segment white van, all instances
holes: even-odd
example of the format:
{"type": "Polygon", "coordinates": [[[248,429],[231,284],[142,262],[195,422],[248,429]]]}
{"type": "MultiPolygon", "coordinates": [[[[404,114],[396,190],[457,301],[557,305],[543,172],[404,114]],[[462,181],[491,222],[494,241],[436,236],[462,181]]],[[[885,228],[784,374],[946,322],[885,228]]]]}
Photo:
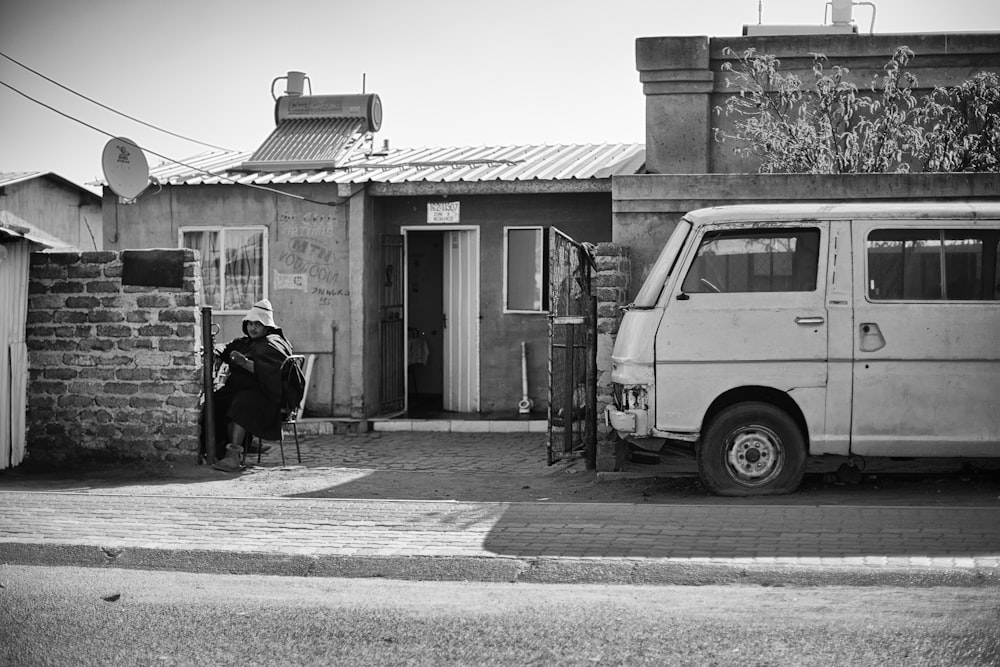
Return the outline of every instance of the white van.
{"type": "Polygon", "coordinates": [[[666,439],[691,442],[702,480],[712,492],[723,495],[758,495],[794,492],[803,478],[807,456],[827,454],[880,457],[1000,457],[1000,203],[916,204],[810,204],[731,206],[692,211],[678,223],[633,302],[626,309],[612,354],[613,405],[606,409],[606,422],[623,438],[646,447],[666,439]]]}

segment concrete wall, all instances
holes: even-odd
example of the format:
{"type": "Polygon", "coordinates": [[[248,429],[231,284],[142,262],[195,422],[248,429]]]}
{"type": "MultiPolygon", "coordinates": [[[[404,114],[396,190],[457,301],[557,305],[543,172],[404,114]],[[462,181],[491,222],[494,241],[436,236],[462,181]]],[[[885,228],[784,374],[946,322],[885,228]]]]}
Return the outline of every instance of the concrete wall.
{"type": "Polygon", "coordinates": [[[60,178],[41,176],[0,188],[0,210],[7,210],[42,230],[82,251],[103,250],[102,215],[100,197],[82,188],[71,186],[60,178]]]}
{"type": "Polygon", "coordinates": [[[920,94],[937,85],[955,85],[981,71],[1000,71],[1000,33],[796,35],[748,37],[647,37],[636,40],[636,63],[646,100],[646,168],[649,173],[738,173],[755,172],[758,165],[734,154],[730,145],[719,143],[713,139],[713,126],[731,127],[732,123],[714,112],[737,88],[726,87],[726,76],[719,71],[726,58],[722,52],[727,46],[739,54],[752,47],[759,53],[775,55],[781,60],[781,71],[797,74],[807,88],[813,80],[811,53],[823,53],[828,59],[826,70],[837,64],[851,69],[850,79],[863,91],[881,70],[897,47],[907,46],[917,54],[907,69],[917,76],[920,94]]]}
{"type": "Polygon", "coordinates": [[[160,460],[196,459],[200,440],[200,395],[202,379],[200,304],[200,283],[196,253],[179,249],[183,262],[183,286],[178,288],[122,286],[122,258],[115,252],[32,254],[29,276],[29,296],[26,338],[29,371],[26,458],[27,463],[60,464],[91,461],[160,460]]]}
{"type": "Polygon", "coordinates": [[[1000,178],[995,174],[867,174],[845,175],[768,174],[644,175],[617,177],[613,180],[613,242],[630,248],[632,261],[629,299],[634,297],[676,223],[688,211],[705,207],[740,204],[787,203],[814,201],[843,202],[939,201],[1000,198],[1000,178]]]}
{"type": "MultiPolygon", "coordinates": [[[[305,416],[348,416],[365,400],[359,396],[360,388],[352,385],[352,318],[361,316],[352,309],[352,290],[359,288],[352,271],[351,257],[358,258],[355,266],[360,266],[365,249],[353,247],[348,227],[354,225],[360,233],[363,223],[350,217],[364,208],[363,196],[351,199],[334,184],[312,184],[305,186],[280,186],[284,191],[319,202],[338,202],[338,205],[325,205],[288,197],[264,190],[231,185],[169,186],[143,194],[135,204],[123,205],[107,190],[104,199],[104,235],[108,249],[155,248],[177,248],[181,226],[231,226],[262,225],[268,229],[268,292],[278,325],[282,327],[298,353],[318,355],[308,393],[305,416]]],[[[213,320],[223,327],[217,339],[224,342],[241,335],[242,312],[213,312],[213,320]]]]}

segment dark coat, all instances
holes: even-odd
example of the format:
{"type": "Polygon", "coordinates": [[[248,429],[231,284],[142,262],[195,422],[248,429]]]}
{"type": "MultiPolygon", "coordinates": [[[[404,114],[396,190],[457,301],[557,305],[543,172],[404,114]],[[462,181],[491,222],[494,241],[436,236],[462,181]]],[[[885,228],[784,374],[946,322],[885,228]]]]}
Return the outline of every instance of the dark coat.
{"type": "Polygon", "coordinates": [[[228,421],[232,421],[243,427],[251,434],[266,440],[276,440],[280,437],[282,388],[280,368],[283,362],[293,353],[291,344],[286,340],[280,329],[271,329],[266,337],[255,339],[245,336],[231,341],[218,356],[220,360],[229,364],[230,373],[224,385],[214,393],[214,399],[217,445],[223,449],[228,439],[226,427],[228,421]],[[240,352],[254,362],[254,373],[232,364],[231,358],[232,352],[240,352]]]}

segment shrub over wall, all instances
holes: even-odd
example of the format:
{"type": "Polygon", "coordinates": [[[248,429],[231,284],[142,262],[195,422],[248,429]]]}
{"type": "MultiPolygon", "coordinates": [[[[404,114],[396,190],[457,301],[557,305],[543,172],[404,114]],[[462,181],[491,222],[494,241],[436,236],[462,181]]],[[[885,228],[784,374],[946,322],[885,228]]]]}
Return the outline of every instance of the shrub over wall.
{"type": "Polygon", "coordinates": [[[26,463],[55,464],[141,460],[174,460],[180,457],[197,457],[199,445],[201,374],[199,259],[193,250],[176,250],[183,258],[183,286],[175,288],[122,285],[122,257],[116,252],[61,253],[34,253],[29,276],[28,324],[26,334],[29,369],[26,463]]]}

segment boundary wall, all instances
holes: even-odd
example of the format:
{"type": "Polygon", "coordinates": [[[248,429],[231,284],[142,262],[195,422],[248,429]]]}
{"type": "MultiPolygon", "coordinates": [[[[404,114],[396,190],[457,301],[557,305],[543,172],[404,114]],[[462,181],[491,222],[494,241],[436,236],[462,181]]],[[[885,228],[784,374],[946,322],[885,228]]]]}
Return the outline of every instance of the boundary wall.
{"type": "Polygon", "coordinates": [[[29,298],[26,337],[29,367],[26,462],[53,465],[98,462],[197,459],[200,439],[202,370],[199,256],[192,250],[155,251],[181,254],[182,279],[180,288],[123,285],[123,258],[118,252],[32,253],[29,275],[29,298]]]}

